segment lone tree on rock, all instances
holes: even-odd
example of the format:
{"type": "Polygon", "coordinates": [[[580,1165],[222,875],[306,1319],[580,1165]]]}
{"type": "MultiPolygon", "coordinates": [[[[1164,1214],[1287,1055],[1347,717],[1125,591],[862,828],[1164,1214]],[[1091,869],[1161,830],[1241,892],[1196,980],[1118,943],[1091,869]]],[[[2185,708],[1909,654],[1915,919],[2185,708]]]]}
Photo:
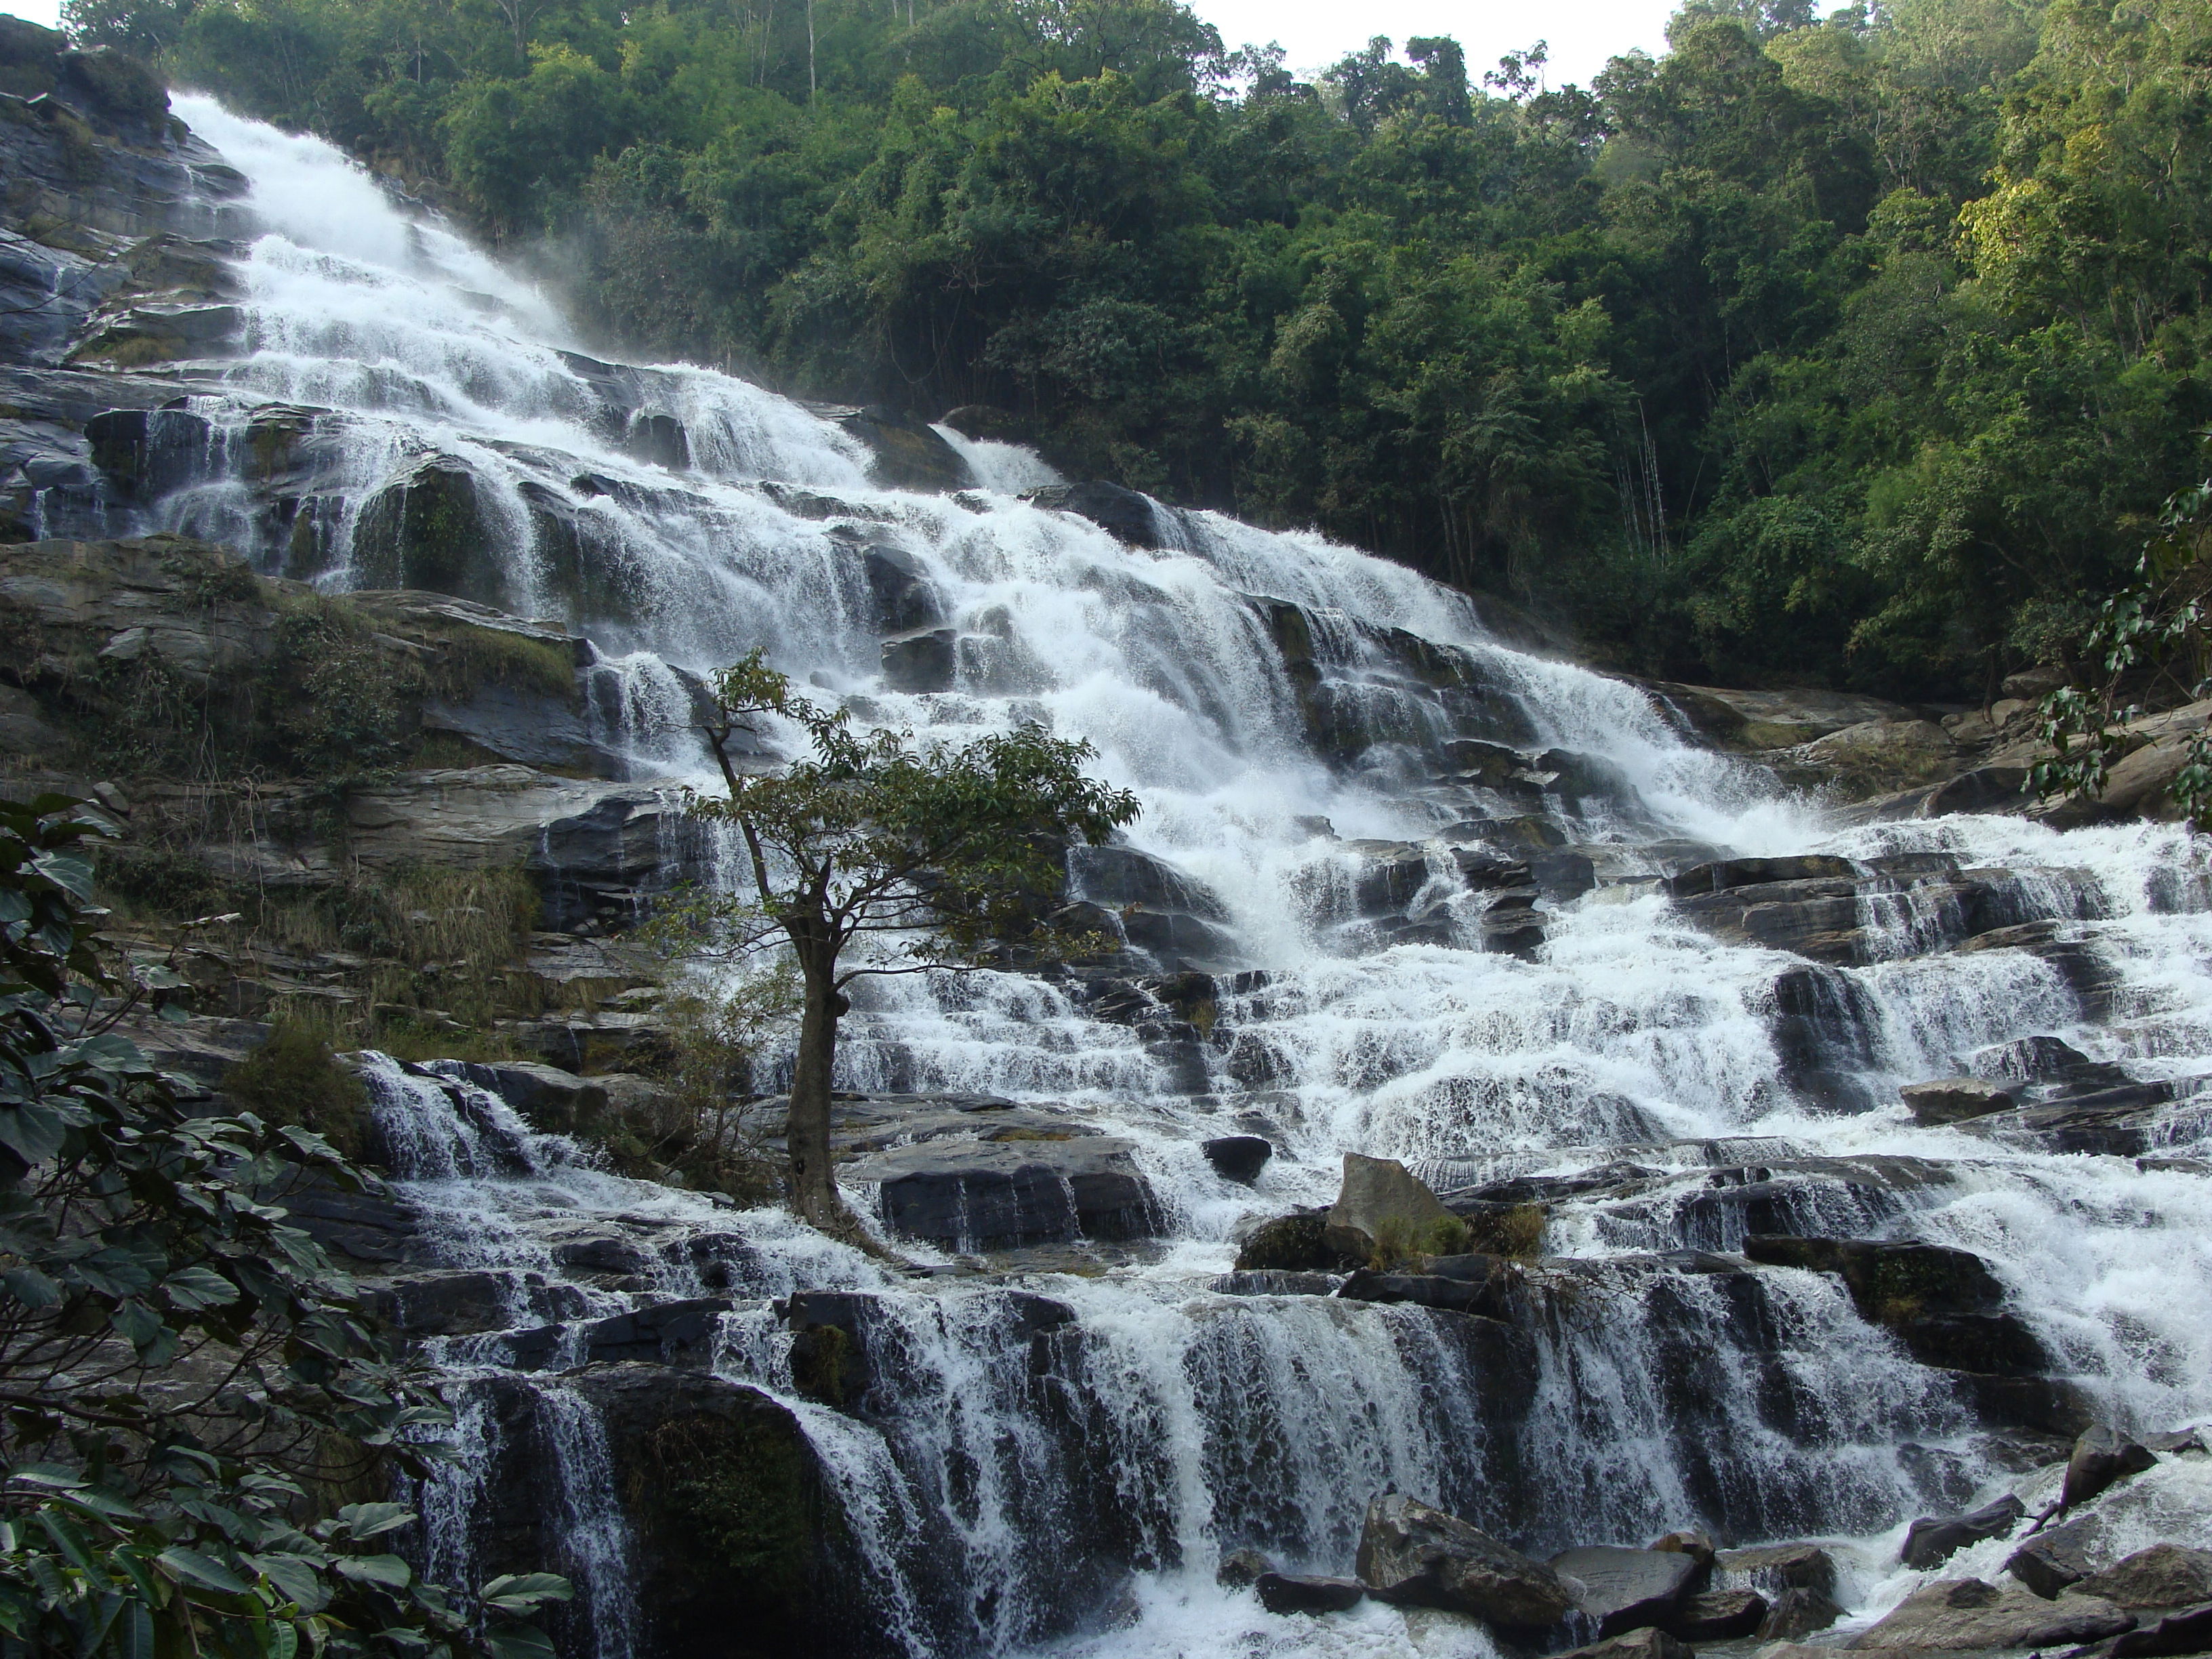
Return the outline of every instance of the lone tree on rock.
{"type": "Polygon", "coordinates": [[[830,1151],[831,1084],[840,1018],[850,1010],[845,990],[856,978],[969,964],[1028,922],[1033,896],[1060,881],[1062,849],[1073,837],[1096,842],[1139,815],[1135,797],[1084,775],[1095,751],[1088,743],[1055,738],[1034,723],[960,744],[916,743],[909,734],[851,732],[845,711],[828,711],[802,696],[756,652],[714,678],[714,710],[701,726],[722,770],[726,796],[691,798],[696,816],[735,825],[744,840],[754,896],[727,908],[738,950],[755,950],[781,937],[794,954],[803,988],[803,1012],[787,1122],[788,1196],[795,1212],[811,1224],[850,1237],[858,1231],[836,1190],[830,1151]],[[796,724],[806,735],[812,753],[769,773],[741,772],[730,744],[738,732],[758,737],[768,716],[796,724]],[[862,935],[887,936],[887,950],[847,963],[844,953],[862,935]]]}

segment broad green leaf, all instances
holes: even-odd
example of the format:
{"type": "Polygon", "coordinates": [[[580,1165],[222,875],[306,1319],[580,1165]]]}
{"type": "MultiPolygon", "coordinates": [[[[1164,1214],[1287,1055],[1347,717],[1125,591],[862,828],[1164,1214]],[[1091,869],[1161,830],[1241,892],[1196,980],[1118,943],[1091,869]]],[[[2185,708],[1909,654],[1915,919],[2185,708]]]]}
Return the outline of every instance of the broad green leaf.
{"type": "Polygon", "coordinates": [[[339,1510],[338,1517],[354,1539],[365,1540],[381,1535],[409,1524],[416,1519],[416,1514],[404,1505],[394,1503],[380,1502],[348,1504],[339,1510]]]}
{"type": "Polygon", "coordinates": [[[413,1577],[412,1568],[402,1559],[395,1555],[380,1554],[363,1557],[340,1556],[335,1559],[334,1567],[341,1575],[359,1583],[372,1583],[394,1589],[404,1588],[413,1577]]]}
{"type": "Polygon", "coordinates": [[[155,1559],[177,1579],[210,1590],[230,1595],[249,1594],[250,1586],[222,1564],[202,1553],[177,1546],[162,1551],[155,1559]]]}
{"type": "Polygon", "coordinates": [[[485,1642],[495,1659],[557,1659],[556,1651],[549,1638],[532,1626],[497,1627],[486,1634],[485,1642]]]}
{"type": "Polygon", "coordinates": [[[518,1575],[503,1575],[483,1584],[480,1595],[485,1607],[506,1613],[526,1615],[548,1601],[565,1601],[573,1599],[574,1589],[568,1579],[555,1574],[539,1572],[518,1575]]]}

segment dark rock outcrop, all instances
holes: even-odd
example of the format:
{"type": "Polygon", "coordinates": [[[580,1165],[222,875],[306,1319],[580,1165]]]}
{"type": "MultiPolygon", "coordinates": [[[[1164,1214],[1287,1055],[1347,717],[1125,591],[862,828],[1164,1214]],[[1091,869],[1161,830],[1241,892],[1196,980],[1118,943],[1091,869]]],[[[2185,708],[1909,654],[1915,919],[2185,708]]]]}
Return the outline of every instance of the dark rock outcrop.
{"type": "Polygon", "coordinates": [[[1522,1555],[1465,1522],[1411,1497],[1393,1493],[1370,1499],[1355,1566],[1359,1581],[1377,1598],[1402,1605],[1427,1606],[1468,1613],[1510,1628],[1542,1628],[1559,1623],[1574,1607],[1572,1591],[1553,1569],[1522,1555]]]}
{"type": "Polygon", "coordinates": [[[1263,1608],[1277,1615],[1302,1614],[1318,1615],[1350,1610],[1366,1596],[1366,1588],[1357,1579],[1294,1576],[1271,1571],[1259,1575],[1253,1585],[1263,1608]]]}
{"type": "Polygon", "coordinates": [[[1674,1551],[1637,1550],[1601,1546],[1577,1547],[1552,1557],[1547,1565],[1569,1583],[1577,1611],[1597,1623],[1601,1637],[1612,1637],[1645,1627],[1667,1626],[1686,1597],[1700,1572],[1700,1564],[1690,1554],[1674,1551]]]}
{"type": "Polygon", "coordinates": [[[1155,550],[1162,544],[1152,499],[1135,491],[1103,481],[1094,481],[1042,486],[1023,493],[1023,498],[1044,509],[1069,513],[1091,520],[1128,546],[1155,550]]]}
{"type": "Polygon", "coordinates": [[[1923,1517],[1911,1523],[1899,1553],[1901,1565],[1923,1571],[1939,1565],[1959,1550],[1989,1539],[2007,1536],[2027,1514],[2019,1498],[2008,1494],[1966,1516],[1942,1518],[1923,1517]]]}
{"type": "Polygon", "coordinates": [[[2062,1507],[2069,1510],[2094,1498],[2118,1482],[2155,1465],[2158,1456],[2139,1443],[2102,1424],[2086,1429],[2077,1439],[2068,1462],[2062,1492],[2062,1507]]]}

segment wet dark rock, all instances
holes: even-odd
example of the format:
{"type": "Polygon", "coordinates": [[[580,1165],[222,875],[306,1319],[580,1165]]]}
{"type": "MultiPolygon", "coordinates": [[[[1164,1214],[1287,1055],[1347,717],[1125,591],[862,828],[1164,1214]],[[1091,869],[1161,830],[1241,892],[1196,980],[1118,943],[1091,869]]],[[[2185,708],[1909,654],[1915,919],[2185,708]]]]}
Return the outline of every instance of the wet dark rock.
{"type": "Polygon", "coordinates": [[[1904,1085],[1900,1092],[1917,1122],[1924,1125],[1948,1124],[2013,1109],[2017,1103],[2011,1092],[1996,1083],[1976,1078],[1954,1078],[1904,1085]]]}
{"type": "Polygon", "coordinates": [[[1593,890],[1597,884],[1593,860],[1583,853],[1565,852],[1532,852],[1527,863],[1535,883],[1546,898],[1557,904],[1568,903],[1593,890]]]}
{"type": "Polygon", "coordinates": [[[1281,1295],[1310,1295],[1325,1296],[1335,1294],[1345,1278],[1339,1273],[1316,1271],[1305,1272],[1275,1269],[1237,1270],[1215,1278],[1208,1286],[1214,1293],[1244,1296],[1281,1295]]]}
{"type": "Polygon", "coordinates": [[[674,471],[684,471],[690,466],[691,453],[688,434],[680,420],[666,412],[640,410],[630,415],[623,439],[623,448],[635,458],[674,471]]]}
{"type": "Polygon", "coordinates": [[[1838,1585],[1835,1559],[1820,1546],[1805,1543],[1790,1543],[1723,1551],[1716,1558],[1716,1569],[1728,1583],[1740,1578],[1748,1586],[1764,1591],[1778,1604],[1784,1591],[1794,1589],[1813,1589],[1831,1596],[1838,1585]]]}
{"type": "Polygon", "coordinates": [[[1212,921],[1226,921],[1229,914],[1218,897],[1202,883],[1161,859],[1127,846],[1073,846],[1068,852],[1069,886],[1073,896],[1115,908],[1135,903],[1156,910],[1182,913],[1212,921]]]}
{"type": "Polygon", "coordinates": [[[639,921],[651,896],[705,876],[709,849],[701,826],[687,816],[675,795],[647,789],[607,790],[585,811],[544,823],[523,866],[540,890],[544,926],[553,931],[574,933],[639,921]]]}
{"type": "Polygon", "coordinates": [[[1674,1636],[1656,1628],[1644,1627],[1571,1650],[1559,1659],[1695,1659],[1694,1651],[1674,1636]]]}
{"type": "Polygon", "coordinates": [[[1400,1303],[1498,1319],[1512,1318],[1521,1276],[1511,1262],[1493,1255],[1472,1254],[1450,1256],[1426,1256],[1406,1271],[1377,1270],[1364,1267],[1354,1271],[1336,1293],[1345,1299],[1376,1303],[1400,1303]]]}
{"type": "Polygon", "coordinates": [[[803,405],[815,415],[836,425],[869,448],[872,459],[871,471],[875,483],[889,488],[942,492],[970,488],[976,483],[967,464],[944,438],[915,416],[881,405],[855,406],[811,403],[803,405]]]}
{"type": "Polygon", "coordinates": [[[1983,1311],[2002,1302],[2003,1289],[1979,1257],[1955,1249],[1916,1243],[1753,1236],[1745,1240],[1744,1254],[1755,1263],[1837,1273],[1843,1278],[1863,1316],[1877,1322],[1889,1322],[1927,1314],[1983,1311]]]}
{"type": "Polygon", "coordinates": [[[1903,1565],[1919,1571],[1929,1570],[1967,1546],[2009,1534],[2026,1515],[2025,1506],[2017,1497],[2008,1494],[1966,1516],[1944,1518],[1923,1517],[1911,1523],[1899,1557],[1903,1565]]]}
{"type": "Polygon", "coordinates": [[[881,672],[886,690],[913,694],[947,692],[953,688],[957,668],[957,635],[953,629],[939,628],[885,641],[881,650],[881,672]]]}
{"type": "Polygon", "coordinates": [[[1814,1587],[1797,1586],[1784,1589],[1775,1598],[1756,1633],[1763,1642],[1786,1642],[1828,1628],[1844,1615],[1844,1611],[1828,1591],[1814,1587]]]}
{"type": "Polygon", "coordinates": [[[2185,1084],[2169,1079],[2133,1083],[1969,1121],[1964,1127],[1971,1133],[2051,1152],[2133,1157],[2148,1153],[2171,1140],[2181,1117],[2212,1121],[2206,1103],[2194,1102],[2177,1112],[2166,1109],[2183,1086],[2197,1087],[2197,1079],[2185,1084]]]}
{"type": "Polygon", "coordinates": [[[500,537],[483,511],[472,469],[457,460],[434,456],[373,495],[362,508],[353,543],[362,586],[378,589],[416,589],[451,595],[492,606],[505,606],[509,598],[499,550],[500,537]]]}
{"type": "Polygon", "coordinates": [[[283,1202],[292,1222],[328,1249],[362,1262],[384,1264],[420,1260],[423,1254],[417,1218],[402,1201],[382,1194],[316,1188],[288,1196],[283,1202]]]}
{"type": "Polygon", "coordinates": [[[1279,1217],[1264,1223],[1244,1241],[1233,1264],[1239,1273],[1261,1272],[1341,1273],[1360,1266],[1364,1258],[1338,1249],[1327,1238],[1326,1211],[1314,1210],[1279,1217]]]}
{"type": "Polygon", "coordinates": [[[1365,1598],[1366,1588],[1356,1579],[1287,1575],[1272,1571],[1261,1573],[1252,1582],[1261,1605],[1269,1613],[1279,1615],[1302,1614],[1318,1615],[1346,1611],[1365,1598]]]}
{"type": "MultiPolygon", "coordinates": [[[[791,1412],[757,1390],[700,1370],[627,1364],[590,1366],[568,1384],[601,1412],[606,1429],[615,1487],[637,1545],[631,1569],[638,1606],[646,1612],[650,1650],[668,1653],[726,1652],[734,1631],[758,1652],[840,1652],[866,1650],[868,1613],[849,1590],[862,1570],[848,1554],[849,1531],[805,1432],[791,1412]]],[[[555,1558],[524,1532],[516,1557],[488,1561],[484,1571],[526,1571],[555,1558]]],[[[515,1496],[550,1516],[558,1509],[527,1489],[515,1496]]]]}
{"type": "Polygon", "coordinates": [[[501,1328],[509,1322],[505,1283],[498,1274],[471,1271],[439,1271],[409,1274],[383,1281],[371,1291],[371,1302],[377,1313],[396,1329],[413,1337],[472,1334],[501,1328]]]}
{"type": "Polygon", "coordinates": [[[1666,1623],[1688,1593],[1700,1567],[1694,1557],[1680,1552],[1632,1549],[1601,1546],[1574,1548],[1551,1558],[1548,1565],[1568,1582],[1578,1612],[1597,1622],[1601,1638],[1666,1623]]]}
{"type": "Polygon", "coordinates": [[[2005,1571],[2040,1596],[2052,1600],[2095,1571],[2104,1531],[2101,1516],[2092,1514],[2031,1535],[2008,1557],[2005,1571]]]}
{"type": "Polygon", "coordinates": [[[1667,1633],[1691,1644],[1732,1640],[1759,1633],[1771,1610],[1766,1598],[1754,1590],[1719,1590],[1689,1595],[1661,1623],[1667,1633]]]}
{"type": "Polygon", "coordinates": [[[1856,1635],[1850,1645],[1858,1649],[1893,1648],[1946,1650],[2042,1647],[2094,1641],[2133,1628],[2135,1615],[2090,1597],[2068,1596],[2057,1604],[2043,1600],[2022,1586],[1999,1587],[1971,1578],[1936,1581],[1913,1593],[1879,1622],[1856,1635]]]}
{"type": "Polygon", "coordinates": [[[1255,1182],[1273,1153],[1273,1146],[1261,1137],[1242,1135],[1217,1138],[1202,1142],[1201,1150],[1210,1165],[1225,1179],[1249,1186],[1255,1182]]]}
{"type": "Polygon", "coordinates": [[[650,1360],[664,1365],[702,1367],[710,1365],[721,1316],[733,1306],[727,1299],[708,1297],[679,1299],[651,1304],[636,1310],[592,1322],[585,1330],[584,1350],[591,1364],[650,1360]]]}
{"type": "Polygon", "coordinates": [[[2166,1542],[2141,1550],[2089,1576],[2073,1587],[2075,1594],[2094,1596],[2130,1610],[2172,1608],[2212,1601],[2212,1551],[2166,1542]]]}
{"type": "Polygon", "coordinates": [[[945,620],[941,602],[921,561],[896,544],[878,543],[867,545],[862,553],[862,568],[876,611],[876,625],[885,634],[903,635],[940,626],[945,620]]]}
{"type": "Polygon", "coordinates": [[[2061,1082],[2093,1090],[2127,1085],[2133,1081],[2119,1066],[2093,1060],[2057,1036],[2033,1036],[1992,1046],[1971,1055],[1969,1070],[1976,1076],[2026,1083],[2061,1082]]]}
{"type": "Polygon", "coordinates": [[[2212,1652],[2212,1602],[2167,1614],[2116,1638],[2103,1652],[2110,1659],[2165,1659],[2168,1656],[2212,1652]]]}
{"type": "Polygon", "coordinates": [[[1216,1583],[1226,1588],[1240,1589],[1252,1586],[1261,1576],[1276,1572],[1275,1564],[1264,1553],[1249,1547],[1241,1547],[1224,1553],[1216,1572],[1216,1583]]]}
{"type": "Polygon", "coordinates": [[[2062,1507],[2070,1509],[2093,1499],[2120,1481],[2151,1468],[2159,1461],[2157,1455],[2136,1441],[2101,1423],[2085,1430],[2077,1440],[2068,1462],[2062,1493],[2062,1507]]]}
{"type": "Polygon", "coordinates": [[[1077,1135],[1060,1140],[928,1142],[878,1151],[844,1168],[840,1176],[848,1182],[876,1185],[879,1215],[895,1231],[963,1251],[1000,1249],[1083,1238],[1113,1241],[1151,1237],[1160,1225],[1160,1212],[1149,1186],[1133,1164],[1128,1141],[1098,1135],[1077,1135]]]}
{"type": "Polygon", "coordinates": [[[1507,1627],[1543,1627],[1556,1624],[1574,1608],[1572,1592],[1553,1569],[1520,1554],[1464,1521],[1411,1497],[1391,1492],[1369,1500],[1355,1566],[1359,1580],[1376,1598],[1401,1605],[1429,1606],[1468,1613],[1507,1627]]]}
{"type": "Polygon", "coordinates": [[[1023,492],[1022,498],[1046,510],[1066,512],[1091,520],[1127,545],[1143,549],[1158,549],[1161,544],[1152,500],[1141,494],[1109,483],[1095,480],[1073,483],[1048,485],[1023,492]]]}
{"type": "Polygon", "coordinates": [[[570,1134],[590,1129],[605,1110],[607,1103],[605,1087],[599,1082],[550,1065],[524,1061],[503,1061],[490,1063],[466,1063],[459,1067],[461,1077],[495,1093],[535,1127],[550,1133],[570,1134]]]}
{"type": "Polygon", "coordinates": [[[1364,866],[1353,881],[1354,900],[1359,915],[1372,917],[1405,911],[1428,881],[1430,873],[1426,856],[1420,848],[1411,843],[1365,841],[1343,842],[1344,849],[1359,854],[1364,866]]]}
{"type": "Polygon", "coordinates": [[[873,1380],[869,1371],[866,1335],[875,1299],[865,1292],[801,1291],[775,1306],[793,1336],[789,1358],[794,1388],[803,1395],[843,1412],[858,1407],[873,1380]]]}
{"type": "Polygon", "coordinates": [[[550,1251],[555,1264],[576,1272],[628,1275],[647,1272],[652,1264],[650,1257],[634,1240],[617,1235],[601,1235],[566,1240],[554,1244],[550,1251]]]}
{"type": "Polygon", "coordinates": [[[2111,1017],[2119,979],[2117,970],[2091,946],[2079,939],[2068,937],[2068,924],[2056,921],[2039,920],[1988,929],[1962,942],[1958,948],[1966,951],[2016,948],[2037,956],[2055,968],[2076,998],[2085,1016],[2095,1020],[2111,1017]]]}
{"type": "Polygon", "coordinates": [[[1662,884],[1669,896],[1677,898],[1717,893],[1747,886],[1825,879],[1855,880],[1857,872],[1850,860],[1830,854],[1806,854],[1784,857],[1726,860],[1696,865],[1663,880],[1662,884]]]}
{"type": "Polygon", "coordinates": [[[2045,1376],[2005,1376],[1974,1370],[1950,1370],[1945,1372],[1958,1396],[1984,1425],[1993,1428],[2030,1431],[2041,1435],[2076,1436],[2094,1421],[2094,1403],[2084,1389],[2067,1379],[2045,1376]]]}

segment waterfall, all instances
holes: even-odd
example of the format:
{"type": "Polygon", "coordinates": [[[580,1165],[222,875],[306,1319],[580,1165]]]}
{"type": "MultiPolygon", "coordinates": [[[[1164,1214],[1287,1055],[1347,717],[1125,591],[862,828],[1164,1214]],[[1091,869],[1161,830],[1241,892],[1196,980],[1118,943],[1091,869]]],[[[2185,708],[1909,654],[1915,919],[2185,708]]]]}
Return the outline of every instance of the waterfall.
{"type": "Polygon", "coordinates": [[[428,1343],[459,1380],[457,1462],[423,1491],[429,1565],[464,1578],[483,1564],[471,1530],[501,1446],[489,1389],[528,1393],[553,1488],[543,1522],[585,1597],[568,1659],[644,1659],[650,1642],[605,1424],[579,1382],[614,1349],[613,1322],[683,1299],[720,1326],[699,1365],[777,1404],[805,1436],[859,1562],[852,1587],[887,1646],[920,1659],[1231,1651],[1496,1656],[1486,1638],[1374,1605],[1326,1620],[1272,1620],[1213,1571],[1240,1547],[1316,1572],[1346,1571],[1367,1498],[1394,1487],[1442,1504],[1537,1553],[1705,1525],[1734,1541],[1821,1535],[1891,1558],[1902,1522],[2009,1478],[1952,1374],[1917,1363],[1827,1275],[1734,1258],[1760,1231],[1942,1243],[1982,1257],[2061,1377],[2123,1426],[2160,1430],[2212,1415],[2212,1196],[2197,1081],[2212,1068],[2212,865],[2185,830],[2142,823],[2063,832],[1996,814],[1842,828],[1747,763],[1696,746],[1640,688],[1499,641],[1462,594],[1323,538],[1182,511],[1147,549],[1019,496],[1059,476],[1024,449],[935,429],[975,487],[929,494],[885,486],[844,419],[705,368],[599,362],[542,290],[434,219],[406,210],[331,148],[179,96],[178,112],[251,179],[238,354],[193,366],[157,426],[169,486],[138,507],[141,526],[206,533],[325,591],[400,585],[411,513],[457,514],[465,595],[587,638],[591,715],[636,777],[715,787],[688,731],[693,678],[755,649],[868,726],[961,737],[1037,720],[1097,748],[1096,771],[1143,802],[1126,847],[1073,877],[1161,969],[1109,980],[987,972],[860,981],[839,1056],[842,1090],[961,1098],[1111,1141],[1166,1218],[1163,1236],[1083,1255],[1074,1238],[976,1266],[970,1236],[913,1246],[909,1276],[789,1221],[599,1169],[580,1145],[529,1127],[477,1069],[364,1057],[375,1143],[422,1240],[417,1269],[489,1274],[499,1294],[482,1328],[428,1343]],[[1315,1294],[1242,1294],[1222,1277],[1254,1223],[1333,1198],[1346,1152],[1400,1158],[1440,1190],[1523,1182],[1554,1209],[1514,1322],[1315,1294]],[[2175,1093],[2143,1161],[1910,1121],[1899,1085],[1991,1067],[2033,1038],[2175,1093]],[[1858,872],[1820,957],[1703,923],[1663,880],[1710,858],[1810,854],[1858,872]],[[832,1406],[794,1374],[787,1297],[836,1292],[867,1358],[866,1397],[832,1406]],[[925,687],[886,668],[885,644],[935,628],[957,636],[950,676],[925,687]],[[1262,1136],[1274,1153],[1250,1185],[1219,1173],[1201,1143],[1230,1133],[1262,1136]]]}

